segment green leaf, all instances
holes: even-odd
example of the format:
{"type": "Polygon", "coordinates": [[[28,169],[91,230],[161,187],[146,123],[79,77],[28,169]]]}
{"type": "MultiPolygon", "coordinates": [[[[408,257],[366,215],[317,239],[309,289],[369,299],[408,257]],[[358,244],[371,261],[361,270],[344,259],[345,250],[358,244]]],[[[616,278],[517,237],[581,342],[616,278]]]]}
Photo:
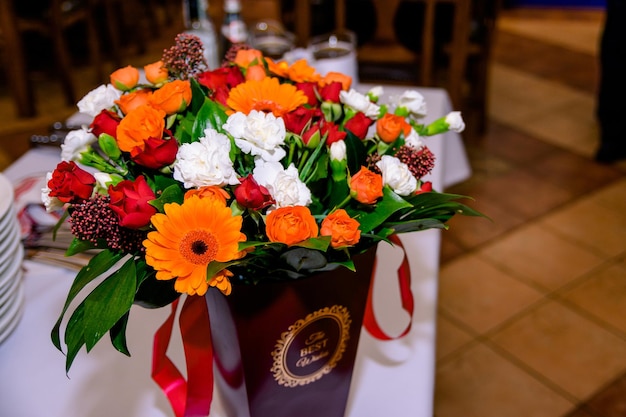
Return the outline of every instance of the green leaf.
{"type": "Polygon", "coordinates": [[[164,205],[170,203],[176,203],[181,204],[184,200],[184,193],[178,184],[173,184],[164,189],[157,199],[149,201],[149,204],[156,208],[161,214],[164,210],[164,205]]]}
{"type": "Polygon", "coordinates": [[[110,330],[111,343],[118,351],[130,357],[130,353],[127,346],[126,337],[126,330],[129,317],[129,313],[127,313],[121,317],[110,330]]]}
{"type": "Polygon", "coordinates": [[[328,249],[331,241],[331,236],[321,236],[314,238],[310,238],[302,242],[292,245],[295,246],[317,250],[324,252],[328,249]]]}
{"type": "MultiPolygon", "coordinates": [[[[114,253],[108,250],[104,250],[92,258],[87,265],[81,269],[74,280],[70,289],[65,303],[61,313],[51,332],[51,336],[53,343],[57,349],[62,350],[60,342],[60,328],[62,320],[70,304],[78,294],[86,285],[106,272],[110,269],[121,259],[122,255],[114,253]]],[[[66,329],[66,339],[68,336],[68,329],[66,329]]]]}
{"type": "Polygon", "coordinates": [[[397,233],[405,233],[417,231],[421,231],[434,228],[439,229],[447,229],[447,227],[441,220],[430,218],[425,219],[420,219],[412,221],[395,223],[385,223],[385,226],[391,227],[397,233]]]}
{"type": "Polygon", "coordinates": [[[192,100],[188,109],[191,113],[196,114],[199,110],[205,101],[206,95],[202,87],[195,78],[191,78],[190,83],[192,94],[192,100]]]}
{"type": "Polygon", "coordinates": [[[96,245],[91,242],[78,239],[78,238],[74,237],[70,243],[67,249],[66,248],[65,256],[71,256],[96,248],[96,245]]]}
{"type": "Polygon", "coordinates": [[[367,153],[366,148],[363,142],[355,135],[348,131],[345,139],[344,139],[346,146],[346,153],[348,165],[349,172],[353,175],[359,171],[361,167],[365,164],[367,153]]]}
{"type": "Polygon", "coordinates": [[[109,331],[121,317],[129,311],[132,305],[136,289],[136,273],[135,260],[130,256],[123,266],[99,284],[85,299],[85,316],[83,333],[87,351],[90,351],[105,333],[109,331]]]}
{"type": "Polygon", "coordinates": [[[391,190],[388,186],[383,187],[383,198],[377,203],[375,208],[372,212],[365,214],[357,219],[360,224],[360,229],[363,233],[367,233],[382,224],[396,212],[403,209],[412,207],[412,205],[391,190]]]}
{"type": "Polygon", "coordinates": [[[222,106],[218,103],[207,98],[197,113],[191,134],[193,138],[199,138],[205,136],[204,132],[207,127],[211,127],[219,132],[223,132],[222,126],[228,118],[222,106]]]}
{"type": "Polygon", "coordinates": [[[81,348],[85,344],[83,332],[84,303],[81,303],[74,311],[69,320],[66,328],[65,337],[65,344],[67,345],[66,366],[66,373],[68,373],[74,360],[81,348]]]}

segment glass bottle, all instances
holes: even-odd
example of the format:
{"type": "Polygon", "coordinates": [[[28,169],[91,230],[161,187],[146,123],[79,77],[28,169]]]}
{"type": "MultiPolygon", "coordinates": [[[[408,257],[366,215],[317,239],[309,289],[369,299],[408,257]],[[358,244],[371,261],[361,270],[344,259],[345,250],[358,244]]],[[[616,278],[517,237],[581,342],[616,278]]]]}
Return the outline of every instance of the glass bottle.
{"type": "Polygon", "coordinates": [[[217,37],[214,26],[208,14],[208,0],[183,0],[183,16],[185,28],[185,32],[196,36],[202,41],[204,48],[204,54],[209,70],[217,69],[220,65],[218,49],[217,37]]]}
{"type": "Polygon", "coordinates": [[[225,0],[224,5],[224,17],[221,29],[221,36],[222,40],[221,55],[224,56],[230,49],[233,45],[242,44],[247,42],[248,34],[247,27],[242,17],[241,12],[242,7],[240,0],[225,0]]]}

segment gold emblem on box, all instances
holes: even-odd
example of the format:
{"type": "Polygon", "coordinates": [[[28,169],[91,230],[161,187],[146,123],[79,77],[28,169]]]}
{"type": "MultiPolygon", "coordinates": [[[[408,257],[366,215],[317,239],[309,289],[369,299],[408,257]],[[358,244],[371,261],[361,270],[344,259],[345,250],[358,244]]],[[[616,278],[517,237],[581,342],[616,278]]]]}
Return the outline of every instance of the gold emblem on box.
{"type": "Polygon", "coordinates": [[[303,319],[297,321],[281,334],[281,338],[277,342],[272,353],[273,363],[271,370],[278,384],[289,387],[305,385],[318,380],[332,371],[344,353],[349,336],[349,330],[351,321],[348,309],[343,306],[336,305],[331,307],[326,307],[308,315],[303,319]]]}

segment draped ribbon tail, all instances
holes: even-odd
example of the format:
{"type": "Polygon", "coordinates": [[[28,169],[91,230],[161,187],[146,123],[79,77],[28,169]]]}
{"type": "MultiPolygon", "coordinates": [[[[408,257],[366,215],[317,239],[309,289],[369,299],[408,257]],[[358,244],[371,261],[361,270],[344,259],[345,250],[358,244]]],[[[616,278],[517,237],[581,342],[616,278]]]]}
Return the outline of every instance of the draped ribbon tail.
{"type": "Polygon", "coordinates": [[[187,298],[180,315],[180,325],[186,361],[188,379],[187,394],[187,403],[184,417],[205,417],[209,415],[212,401],[214,380],[213,369],[213,354],[211,330],[208,310],[205,297],[195,296],[187,298]]]}
{"type": "Polygon", "coordinates": [[[204,297],[194,296],[186,298],[180,314],[179,320],[182,342],[184,350],[187,373],[187,381],[168,355],[167,351],[171,338],[178,300],[172,303],[171,313],[155,334],[153,346],[152,373],[153,380],[157,383],[168,399],[176,417],[205,417],[209,415],[212,401],[213,389],[213,352],[208,311],[204,297]]]}
{"type": "MultiPolygon", "coordinates": [[[[395,245],[400,247],[403,253],[403,259],[397,271],[397,275],[399,286],[402,307],[409,315],[411,319],[404,331],[397,336],[389,336],[380,326],[376,318],[373,307],[373,296],[374,280],[372,279],[367,300],[363,324],[366,330],[375,338],[381,340],[391,340],[398,339],[406,335],[410,331],[412,324],[412,320],[414,309],[414,300],[411,288],[411,276],[409,263],[405,248],[398,236],[394,234],[389,237],[389,240],[395,245]]],[[[375,276],[377,265],[377,260],[373,268],[372,274],[375,276]]]]}

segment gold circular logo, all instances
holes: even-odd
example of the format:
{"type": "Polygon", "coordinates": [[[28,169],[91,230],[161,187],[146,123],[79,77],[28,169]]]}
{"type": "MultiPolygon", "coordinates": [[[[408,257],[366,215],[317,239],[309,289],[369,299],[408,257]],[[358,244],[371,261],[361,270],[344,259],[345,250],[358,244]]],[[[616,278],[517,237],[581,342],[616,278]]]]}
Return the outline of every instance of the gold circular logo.
{"type": "Polygon", "coordinates": [[[308,384],[331,372],[341,358],[346,348],[351,320],[347,307],[336,305],[331,307],[326,307],[308,315],[303,319],[297,321],[281,334],[281,338],[277,342],[272,353],[273,359],[273,365],[271,370],[278,384],[289,387],[294,387],[308,384]]]}

